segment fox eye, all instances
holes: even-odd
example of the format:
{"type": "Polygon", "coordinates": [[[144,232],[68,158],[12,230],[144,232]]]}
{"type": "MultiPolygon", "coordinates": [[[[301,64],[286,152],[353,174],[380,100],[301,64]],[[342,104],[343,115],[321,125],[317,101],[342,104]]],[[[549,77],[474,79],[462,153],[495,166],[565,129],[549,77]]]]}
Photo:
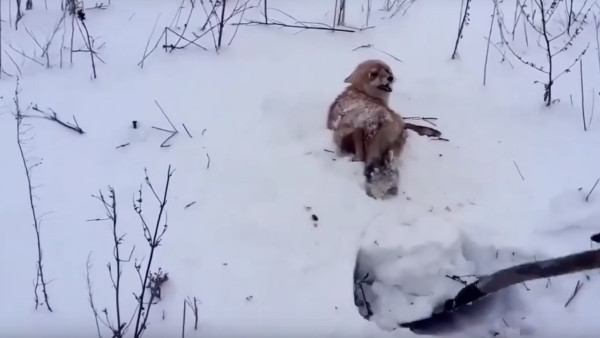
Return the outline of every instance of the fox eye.
{"type": "Polygon", "coordinates": [[[378,75],[378,73],[376,72],[370,72],[369,74],[369,78],[372,79],[376,78],[378,75]]]}

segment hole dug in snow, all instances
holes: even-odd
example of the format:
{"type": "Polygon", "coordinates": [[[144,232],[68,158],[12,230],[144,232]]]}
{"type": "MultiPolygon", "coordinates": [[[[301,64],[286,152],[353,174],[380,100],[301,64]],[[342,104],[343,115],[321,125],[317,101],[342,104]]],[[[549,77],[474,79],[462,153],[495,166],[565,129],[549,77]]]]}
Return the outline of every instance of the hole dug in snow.
{"type": "MultiPolygon", "coordinates": [[[[364,234],[362,244],[357,254],[354,273],[354,298],[359,314],[364,318],[375,323],[381,330],[390,331],[399,329],[399,324],[429,317],[435,309],[446,300],[452,298],[468,283],[475,281],[477,275],[492,273],[499,268],[498,250],[492,247],[483,247],[476,244],[457,228],[449,224],[443,219],[430,215],[409,226],[384,226],[370,226],[364,234]]],[[[441,323],[424,334],[449,334],[461,331],[458,336],[465,337],[472,335],[482,337],[487,335],[506,318],[510,317],[509,311],[517,301],[511,288],[497,292],[479,301],[466,312],[452,318],[451,322],[441,323]]],[[[504,261],[503,267],[521,263],[514,262],[518,255],[503,252],[500,255],[513,262],[504,261]]],[[[520,335],[524,331],[517,326],[510,328],[504,326],[502,332],[507,334],[507,330],[516,330],[520,335]]]]}

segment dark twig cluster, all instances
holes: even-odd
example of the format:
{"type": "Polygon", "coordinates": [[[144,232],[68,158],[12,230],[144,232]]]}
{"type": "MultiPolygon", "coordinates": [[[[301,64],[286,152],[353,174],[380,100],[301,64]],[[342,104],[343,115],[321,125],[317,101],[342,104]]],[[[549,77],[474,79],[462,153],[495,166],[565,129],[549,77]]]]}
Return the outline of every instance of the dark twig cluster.
{"type": "Polygon", "coordinates": [[[323,23],[311,23],[298,20],[292,16],[278,9],[268,7],[267,0],[264,0],[264,21],[250,20],[243,23],[239,23],[234,25],[260,25],[275,26],[300,29],[305,30],[326,30],[334,32],[347,32],[351,33],[356,31],[352,29],[338,28],[336,27],[344,25],[346,2],[345,0],[335,0],[334,7],[334,16],[332,25],[328,25],[323,23]],[[271,10],[279,13],[293,21],[291,24],[282,21],[269,19],[268,10],[271,10]]]}
{"type": "Polygon", "coordinates": [[[13,99],[15,107],[14,115],[16,119],[17,142],[27,181],[28,200],[31,211],[32,219],[36,237],[37,258],[36,267],[36,280],[34,284],[35,307],[36,309],[40,306],[45,306],[49,312],[53,312],[52,308],[50,304],[47,287],[48,283],[45,277],[43,261],[43,254],[41,240],[41,217],[44,215],[38,215],[37,209],[34,200],[32,177],[32,170],[42,163],[40,161],[32,165],[27,159],[22,145],[26,142],[23,138],[27,131],[22,129],[24,125],[23,122],[24,116],[22,113],[19,98],[19,80],[17,77],[17,83],[13,99]],[[40,297],[40,288],[41,290],[41,300],[40,297]]]}
{"type": "Polygon", "coordinates": [[[159,205],[159,212],[152,230],[143,215],[142,206],[142,188],[140,187],[138,197],[134,199],[133,206],[140,219],[142,225],[144,236],[149,246],[149,256],[145,268],[144,274],[141,274],[142,264],[136,262],[135,266],[141,281],[141,291],[139,295],[135,295],[138,304],[137,311],[134,338],[140,338],[147,327],[147,323],[152,303],[158,293],[160,297],[160,288],[167,279],[167,275],[158,274],[152,275],[150,272],[156,248],[161,245],[162,238],[168,227],[165,206],[166,206],[170,180],[174,172],[169,164],[164,190],[161,198],[151,183],[146,171],[145,181],[159,205]],[[147,289],[151,290],[149,302],[145,302],[144,297],[147,289]]]}
{"type": "MultiPolygon", "coordinates": [[[[130,261],[135,247],[133,247],[127,259],[122,258],[120,248],[123,243],[125,235],[118,234],[117,202],[114,187],[108,186],[108,197],[105,197],[101,190],[98,195],[91,195],[100,201],[105,211],[106,217],[90,220],[93,221],[110,221],[111,225],[113,244],[113,250],[114,266],[109,262],[107,267],[114,290],[115,302],[115,309],[116,323],[112,323],[108,317],[108,311],[106,308],[102,311],[107,317],[105,321],[101,320],[98,316],[92,300],[89,301],[97,321],[102,321],[104,325],[110,329],[113,337],[122,338],[125,334],[131,322],[127,323],[123,321],[121,311],[121,291],[120,287],[123,268],[123,264],[130,261]]],[[[91,300],[91,286],[88,285],[90,296],[91,300]]]]}
{"type": "MultiPolygon", "coordinates": [[[[265,21],[249,20],[243,23],[233,24],[236,25],[244,25],[248,26],[255,25],[259,25],[276,26],[288,28],[292,28],[306,30],[322,30],[336,32],[345,32],[352,33],[356,30],[343,28],[338,28],[334,25],[330,25],[322,23],[311,23],[305,22],[298,20],[290,15],[280,10],[272,8],[267,8],[270,10],[275,11],[292,20],[293,20],[293,23],[288,23],[270,18],[271,19],[267,19],[267,15],[265,15],[265,21]]],[[[335,25],[335,18],[334,23],[335,25]]]]}
{"type": "Polygon", "coordinates": [[[153,126],[151,128],[166,132],[170,134],[161,144],[160,146],[163,147],[170,147],[170,144],[166,144],[169,140],[177,134],[179,133],[178,129],[176,128],[164,110],[160,105],[156,99],[155,103],[158,107],[163,115],[171,126],[172,130],[170,130],[153,126]]]}
{"type": "MultiPolygon", "coordinates": [[[[103,44],[97,45],[95,40],[90,34],[86,21],[85,10],[101,9],[105,9],[110,5],[110,1],[95,3],[93,7],[84,8],[83,1],[79,0],[61,0],[60,4],[62,12],[61,16],[52,29],[51,34],[46,38],[45,42],[39,39],[25,26],[25,30],[29,37],[33,40],[40,51],[39,57],[44,58],[43,62],[38,61],[36,56],[30,56],[21,50],[9,45],[12,50],[20,54],[27,59],[47,68],[52,67],[51,60],[51,48],[59,33],[62,29],[62,37],[58,49],[60,56],[60,68],[63,68],[63,51],[68,50],[70,54],[70,64],[73,65],[73,55],[79,52],[86,53],[90,55],[93,79],[97,77],[96,66],[96,61],[104,63],[99,54],[99,50],[105,45],[103,44]],[[79,31],[85,47],[80,48],[74,47],[76,30],[80,30],[79,31]],[[70,46],[66,47],[67,33],[70,30],[70,46]],[[70,27],[67,27],[67,15],[71,15],[70,27]]],[[[18,0],[17,23],[20,22],[23,17],[20,7],[21,0],[18,0]]],[[[0,53],[7,55],[20,74],[20,69],[10,54],[5,51],[0,53]]],[[[15,25],[16,30],[19,25],[15,25]]],[[[6,74],[11,75],[4,71],[2,71],[6,74]]]]}
{"type": "Polygon", "coordinates": [[[186,318],[186,309],[189,307],[194,317],[194,330],[197,331],[198,327],[198,306],[199,300],[195,297],[192,298],[188,297],[184,300],[183,307],[182,330],[182,338],[185,338],[186,318]]]}
{"type": "Polygon", "coordinates": [[[98,195],[91,195],[100,201],[105,213],[105,217],[93,219],[88,221],[109,221],[111,225],[114,264],[108,262],[107,266],[114,291],[115,322],[111,321],[108,309],[100,310],[104,314],[103,318],[94,304],[91,282],[89,271],[91,267],[88,256],[87,273],[89,303],[95,318],[99,337],[101,337],[99,322],[110,330],[113,338],[123,338],[135,320],[134,338],[140,338],[147,327],[151,307],[163,298],[161,294],[163,284],[168,281],[169,277],[160,267],[155,273],[151,272],[155,249],[161,244],[162,238],[167,229],[166,216],[166,206],[170,180],[174,170],[169,166],[163,195],[159,196],[145,171],[145,182],[159,203],[159,212],[153,229],[147,222],[142,211],[142,187],[138,190],[139,195],[133,199],[133,208],[141,220],[143,235],[149,246],[149,257],[144,267],[136,258],[134,267],[138,274],[141,286],[139,294],[133,293],[136,300],[136,307],[129,319],[125,320],[121,307],[121,279],[123,271],[123,264],[131,261],[135,248],[134,246],[126,257],[123,257],[122,247],[125,235],[118,232],[117,202],[115,190],[110,185],[106,196],[100,191],[98,195]],[[149,297],[145,297],[148,289],[149,297]]]}
{"type": "Polygon", "coordinates": [[[382,9],[383,10],[387,12],[393,11],[389,18],[391,19],[399,13],[402,12],[402,15],[405,15],[412,6],[416,1],[417,0],[386,0],[382,9]]]}
{"type": "Polygon", "coordinates": [[[65,122],[60,119],[55,111],[50,108],[49,107],[50,113],[38,108],[37,104],[32,106],[32,110],[34,110],[42,115],[23,115],[23,117],[40,118],[52,121],[66,128],[74,131],[80,134],[84,134],[85,133],[79,125],[74,115],[73,114],[73,118],[74,124],[69,122],[65,122]]]}
{"type": "MultiPolygon", "coordinates": [[[[47,39],[45,43],[41,43],[27,27],[28,26],[24,26],[25,31],[28,35],[40,49],[41,53],[41,57],[45,57],[46,61],[46,68],[51,68],[50,55],[50,48],[56,36],[59,31],[64,25],[66,17],[66,12],[63,12],[63,14],[59,20],[54,26],[50,35],[47,39]]],[[[62,54],[62,45],[61,47],[61,56],[62,54]]],[[[61,65],[62,63],[62,56],[61,58],[61,65]]]]}
{"type": "MultiPolygon", "coordinates": [[[[158,24],[158,16],[148,41],[143,56],[138,64],[142,69],[146,59],[160,46],[167,52],[172,52],[175,50],[184,49],[190,46],[195,46],[205,51],[209,50],[200,43],[200,40],[208,34],[211,34],[215,50],[218,54],[223,44],[223,40],[225,32],[225,26],[234,18],[239,17],[238,23],[241,21],[246,11],[256,6],[249,6],[249,0],[242,3],[238,0],[233,7],[227,6],[230,1],[216,0],[208,2],[212,5],[207,8],[204,1],[200,1],[200,6],[197,5],[196,0],[189,0],[190,5],[186,20],[181,31],[177,31],[179,27],[179,20],[184,7],[185,0],[183,0],[170,26],[165,27],[152,48],[148,50],[150,42],[158,24]],[[198,8],[201,8],[206,16],[205,20],[199,29],[199,33],[194,32],[190,27],[193,15],[196,13],[198,8]],[[190,31],[192,36],[185,35],[190,31]]],[[[237,26],[229,41],[228,45],[232,44],[237,32],[237,26]]]]}
{"type": "Polygon", "coordinates": [[[399,62],[403,62],[402,60],[395,56],[383,50],[376,47],[372,44],[367,44],[356,47],[351,51],[356,51],[360,49],[364,49],[371,48],[377,50],[382,53],[385,54],[390,57],[399,62]]]}
{"type": "Polygon", "coordinates": [[[544,85],[544,92],[543,99],[546,105],[549,106],[557,101],[553,99],[552,89],[555,81],[563,75],[570,72],[572,67],[575,66],[584,55],[589,47],[589,44],[576,56],[574,61],[561,71],[557,71],[556,58],[571,48],[577,38],[583,30],[583,25],[592,7],[587,5],[588,0],[585,0],[579,12],[573,15],[572,21],[577,23],[573,32],[569,34],[570,29],[566,27],[557,32],[553,32],[552,28],[558,5],[563,0],[534,0],[535,8],[528,9],[526,5],[522,4],[520,8],[522,15],[529,26],[532,29],[539,35],[541,42],[537,45],[545,51],[545,65],[540,65],[526,59],[515,51],[505,37],[504,32],[508,32],[503,15],[498,6],[499,0],[494,0],[496,8],[496,14],[502,42],[509,50],[520,62],[545,75],[546,81],[535,81],[544,85]],[[562,41],[558,40],[565,36],[568,37],[562,41]]]}
{"type": "Polygon", "coordinates": [[[468,26],[470,21],[470,12],[469,14],[471,0],[467,0],[463,8],[461,4],[461,18],[459,22],[457,37],[455,43],[452,55],[451,54],[451,59],[456,59],[458,56],[458,46],[460,41],[463,37],[464,31],[465,26],[468,26]]]}
{"type": "Polygon", "coordinates": [[[82,36],[86,49],[82,52],[88,52],[90,55],[92,71],[92,75],[95,80],[97,77],[95,59],[99,59],[102,62],[94,48],[93,40],[90,35],[89,31],[86,24],[86,15],[83,9],[79,8],[76,15],[77,19],[78,27],[82,36]],[[84,27],[82,32],[81,27],[84,27]]]}

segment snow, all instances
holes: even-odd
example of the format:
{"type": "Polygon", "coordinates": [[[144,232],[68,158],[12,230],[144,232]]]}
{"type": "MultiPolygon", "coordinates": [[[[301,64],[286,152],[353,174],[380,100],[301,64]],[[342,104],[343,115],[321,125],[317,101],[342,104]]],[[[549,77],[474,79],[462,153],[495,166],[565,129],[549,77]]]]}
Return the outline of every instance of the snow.
{"type": "MultiPolygon", "coordinates": [[[[86,262],[89,254],[95,304],[114,318],[114,292],[106,265],[113,258],[111,223],[86,220],[105,217],[102,205],[91,196],[110,185],[116,189],[120,233],[127,233],[121,250],[127,253],[135,246],[131,262],[124,264],[120,306],[125,317],[130,318],[140,286],[132,260],[146,258],[149,250],[131,200],[144,183],[144,168],[160,195],[163,190],[169,164],[175,169],[167,197],[168,228],[155,254],[152,272],[160,267],[169,274],[160,302],[152,307],[146,337],[181,336],[183,302],[188,296],[200,299],[197,332],[188,308],[185,337],[309,337],[415,337],[406,329],[391,331],[394,323],[426,317],[438,302],[454,295],[462,285],[444,275],[486,274],[525,261],[555,257],[590,249],[589,236],[599,231],[600,190],[585,197],[600,174],[600,130],[594,122],[582,131],[578,68],[558,80],[553,94],[562,100],[549,108],[543,106],[541,86],[532,82],[544,79],[507,53],[512,69],[491,46],[486,87],[481,82],[492,1],[471,3],[471,20],[459,45],[460,60],[451,60],[461,0],[418,1],[403,15],[380,11],[383,1],[374,1],[369,30],[351,33],[241,25],[232,43],[227,45],[237,27],[227,25],[222,50],[215,54],[210,34],[199,40],[209,51],[191,47],[166,54],[159,48],[138,68],[153,24],[158,22],[151,46],[176,14],[179,1],[114,1],[106,10],[88,10],[86,21],[104,63],[96,61],[98,78],[92,80],[89,54],[76,53],[71,67],[67,48],[59,68],[60,30],[48,56],[52,64],[50,70],[18,54],[9,44],[45,65],[46,60],[24,26],[43,44],[62,15],[57,2],[34,1],[34,10],[26,12],[18,30],[9,26],[7,1],[2,1],[2,66],[9,74],[18,74],[9,53],[21,70],[19,100],[24,111],[30,103],[55,111],[67,122],[74,115],[86,134],[79,135],[49,120],[26,118],[25,151],[30,164],[42,161],[32,172],[36,207],[40,215],[44,266],[53,313],[34,307],[33,291],[37,254],[25,175],[17,144],[14,104],[15,77],[1,76],[0,146],[3,161],[0,185],[0,220],[4,230],[0,240],[1,269],[7,273],[0,283],[0,336],[96,336],[94,318],[87,299],[86,262]],[[447,143],[411,134],[400,164],[400,195],[392,200],[378,201],[365,196],[361,165],[326,151],[332,149],[331,132],[325,128],[327,108],[356,64],[370,57],[389,62],[397,78],[390,105],[405,116],[433,116],[447,143]],[[370,322],[361,317],[353,299],[353,273],[359,249],[379,279],[372,291],[380,297],[375,305],[379,311],[370,322]],[[179,131],[164,148],[159,146],[169,134],[151,127],[170,128],[155,101],[159,103],[179,131]],[[353,49],[369,43],[400,59],[402,63],[373,48],[353,49]]],[[[516,337],[593,336],[600,328],[596,314],[600,284],[596,270],[562,277],[531,282],[513,287],[500,305],[485,318],[464,328],[458,337],[516,337]],[[579,279],[584,286],[568,307],[564,306],[579,279]]],[[[269,5],[306,22],[332,22],[333,1],[271,1],[269,5]]],[[[594,43],[584,58],[587,115],[600,80],[594,43]]],[[[362,27],[366,1],[348,1],[346,23],[362,27]]],[[[591,21],[562,62],[568,62],[595,33],[591,21]]],[[[519,37],[514,44],[529,57],[543,61],[543,52],[534,46],[532,34],[529,49],[519,37]]],[[[159,207],[144,185],[144,213],[154,221],[159,207]]],[[[206,18],[198,8],[188,29],[196,29],[206,18]]],[[[261,6],[247,10],[246,18],[261,19],[261,6]]],[[[512,17],[513,1],[505,1],[506,18],[512,17]]],[[[272,10],[273,19],[293,21],[272,10]]],[[[186,0],[179,27],[190,9],[186,0]]],[[[84,45],[77,34],[76,49],[84,45]]]]}

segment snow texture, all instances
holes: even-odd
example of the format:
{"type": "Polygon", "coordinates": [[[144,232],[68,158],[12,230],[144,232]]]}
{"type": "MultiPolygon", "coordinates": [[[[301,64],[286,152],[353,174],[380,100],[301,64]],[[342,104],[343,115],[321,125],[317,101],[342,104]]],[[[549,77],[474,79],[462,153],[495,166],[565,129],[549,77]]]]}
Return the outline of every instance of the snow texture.
{"type": "MultiPolygon", "coordinates": [[[[90,277],[96,307],[115,321],[115,296],[107,265],[114,258],[111,222],[87,220],[105,217],[105,209],[93,196],[111,186],[116,190],[119,234],[125,234],[121,248],[126,258],[135,246],[130,262],[122,263],[121,311],[128,322],[137,304],[133,295],[141,291],[135,261],[148,262],[148,248],[140,221],[131,204],[141,186],[144,192],[144,212],[150,224],[155,221],[159,205],[144,181],[145,169],[159,195],[163,194],[168,165],[174,168],[166,207],[168,227],[154,256],[153,272],[160,268],[169,274],[158,303],[152,307],[144,337],[181,337],[184,299],[198,298],[198,330],[194,330],[192,311],[187,308],[185,337],[416,337],[408,329],[395,329],[395,323],[427,317],[438,302],[453,296],[463,285],[445,276],[487,274],[518,263],[564,255],[597,247],[588,237],[600,231],[600,186],[586,198],[600,174],[600,127],[590,119],[600,84],[593,17],[600,9],[593,7],[573,47],[556,59],[559,68],[568,66],[587,42],[592,44],[583,59],[587,130],[583,131],[580,104],[579,64],[554,83],[553,97],[561,100],[550,107],[543,106],[541,82],[546,76],[523,64],[502,46],[490,46],[486,86],[481,83],[493,1],[472,1],[469,21],[459,45],[459,58],[451,61],[461,4],[459,0],[415,1],[407,11],[381,10],[387,1],[347,0],[346,25],[364,27],[367,3],[371,3],[369,29],[351,33],[251,25],[235,26],[239,15],[225,25],[220,53],[214,52],[212,32],[207,34],[188,47],[167,52],[161,49],[164,26],[182,33],[191,2],[147,0],[114,1],[105,9],[86,9],[86,24],[101,60],[95,59],[97,78],[93,79],[89,52],[76,52],[70,65],[71,16],[52,34],[62,15],[59,1],[34,0],[15,30],[16,2],[1,1],[2,53],[0,136],[3,175],[0,181],[0,269],[7,274],[0,281],[0,337],[96,337],[94,316],[89,305],[85,263],[90,256],[90,277]],[[397,78],[389,106],[404,116],[433,117],[447,143],[410,133],[400,161],[399,196],[382,201],[365,196],[362,164],[332,154],[332,135],[325,125],[328,106],[344,86],[343,80],[360,61],[377,57],[390,64],[397,78]],[[79,134],[47,119],[24,118],[24,151],[31,169],[34,203],[40,218],[43,265],[53,312],[34,305],[37,249],[25,174],[17,143],[14,97],[17,74],[20,78],[19,101],[24,114],[36,115],[29,106],[56,113],[65,122],[75,118],[86,134],[79,134]],[[353,298],[353,275],[357,261],[361,272],[370,272],[375,281],[367,291],[374,300],[375,315],[368,321],[362,318],[353,298]],[[169,133],[153,128],[172,129],[156,101],[179,132],[161,147],[169,133]],[[148,50],[158,41],[159,47],[138,67],[155,23],[148,50]],[[370,43],[376,48],[354,49],[370,43]]],[[[468,319],[455,337],[595,337],[599,329],[600,276],[596,270],[514,286],[502,294],[501,301],[468,319]],[[578,280],[582,285],[577,295],[565,306],[578,280]]],[[[332,24],[334,0],[270,0],[269,19],[295,24],[284,12],[301,21],[332,24]]],[[[543,65],[545,52],[536,46],[536,35],[530,28],[527,47],[520,22],[512,49],[543,65]]],[[[186,32],[186,40],[200,34],[206,16],[198,0],[186,32]]],[[[262,19],[263,4],[251,0],[241,22],[262,19]]],[[[508,27],[513,16],[514,0],[502,3],[508,27]]],[[[86,49],[77,24],[73,49],[86,49]]],[[[100,323],[102,337],[113,335],[100,323]]],[[[491,39],[500,41],[496,24],[491,39]]],[[[556,13],[564,16],[563,2],[556,13]]],[[[178,40],[170,33],[168,44],[178,40]]]]}

